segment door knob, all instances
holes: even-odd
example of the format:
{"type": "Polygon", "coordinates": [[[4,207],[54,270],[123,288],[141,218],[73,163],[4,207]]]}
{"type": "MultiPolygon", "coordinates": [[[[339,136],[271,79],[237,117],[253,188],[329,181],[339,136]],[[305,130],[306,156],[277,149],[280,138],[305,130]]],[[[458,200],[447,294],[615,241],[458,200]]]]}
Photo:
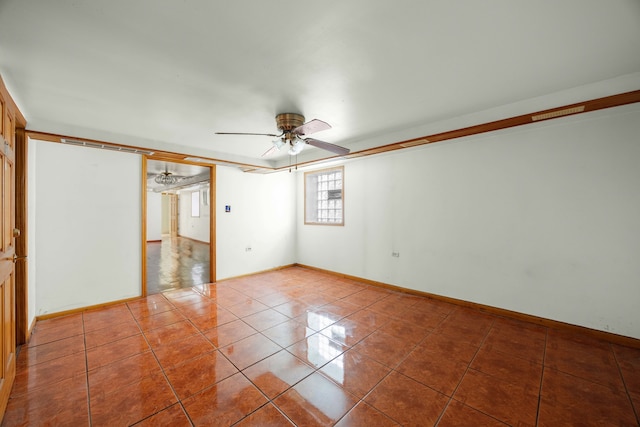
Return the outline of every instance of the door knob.
{"type": "Polygon", "coordinates": [[[18,256],[18,255],[14,253],[12,257],[10,257],[0,258],[0,260],[10,260],[14,263],[21,259],[27,259],[27,256],[18,256]]]}
{"type": "Polygon", "coordinates": [[[16,263],[18,260],[23,259],[27,259],[27,256],[18,256],[18,255],[14,253],[13,258],[13,263],[16,263]]]}
{"type": "Polygon", "coordinates": [[[17,228],[14,228],[13,231],[13,237],[16,238],[20,236],[21,234],[21,230],[17,228]]]}

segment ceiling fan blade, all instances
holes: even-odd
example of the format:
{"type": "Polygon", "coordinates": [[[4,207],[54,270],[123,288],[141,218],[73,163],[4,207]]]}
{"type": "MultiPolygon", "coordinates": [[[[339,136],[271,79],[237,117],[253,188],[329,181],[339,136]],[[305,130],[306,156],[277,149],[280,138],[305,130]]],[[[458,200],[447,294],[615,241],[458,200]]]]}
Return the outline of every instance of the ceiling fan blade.
{"type": "Polygon", "coordinates": [[[215,134],[220,135],[248,135],[261,136],[278,137],[282,135],[271,134],[259,133],[239,133],[219,132],[215,132],[215,134]]]}
{"type": "Polygon", "coordinates": [[[261,157],[265,157],[269,156],[277,151],[278,151],[278,147],[274,145],[272,145],[266,152],[261,155],[261,157]]]}
{"type": "Polygon", "coordinates": [[[339,155],[347,155],[351,150],[340,146],[323,141],[311,138],[307,138],[303,140],[308,144],[328,151],[329,151],[339,155]]]}
{"type": "Polygon", "coordinates": [[[293,133],[299,135],[309,135],[313,133],[329,129],[332,127],[327,123],[318,119],[314,119],[292,130],[293,133]]]}

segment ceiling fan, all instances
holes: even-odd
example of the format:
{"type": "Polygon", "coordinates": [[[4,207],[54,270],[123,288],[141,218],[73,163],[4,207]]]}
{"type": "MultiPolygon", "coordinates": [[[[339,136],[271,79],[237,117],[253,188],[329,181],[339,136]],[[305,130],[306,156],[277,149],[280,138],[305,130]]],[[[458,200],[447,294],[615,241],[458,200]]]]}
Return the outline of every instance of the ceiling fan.
{"type": "Polygon", "coordinates": [[[256,135],[273,137],[272,146],[261,157],[269,156],[288,144],[289,146],[288,154],[292,155],[296,155],[302,151],[306,144],[326,150],[339,155],[345,155],[349,153],[350,149],[312,138],[303,138],[303,136],[332,128],[329,124],[321,120],[315,119],[305,123],[305,119],[302,115],[294,113],[284,113],[276,115],[276,120],[277,128],[282,132],[279,134],[255,133],[239,133],[217,132],[215,134],[224,135],[256,135]]]}

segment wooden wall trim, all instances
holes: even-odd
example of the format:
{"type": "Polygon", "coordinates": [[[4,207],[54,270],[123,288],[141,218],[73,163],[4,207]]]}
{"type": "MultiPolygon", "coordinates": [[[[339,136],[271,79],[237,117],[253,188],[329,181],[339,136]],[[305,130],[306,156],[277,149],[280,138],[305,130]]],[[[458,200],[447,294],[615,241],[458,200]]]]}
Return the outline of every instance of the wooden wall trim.
{"type": "Polygon", "coordinates": [[[31,324],[29,325],[28,332],[26,339],[26,343],[27,342],[29,341],[35,327],[37,320],[38,319],[34,317],[32,320],[31,324]]]}
{"type": "Polygon", "coordinates": [[[296,266],[333,275],[339,277],[361,282],[374,286],[390,290],[424,297],[484,312],[493,314],[504,317],[536,324],[550,328],[588,335],[595,338],[613,343],[640,349],[640,339],[625,336],[559,321],[513,311],[487,305],[439,295],[380,282],[307,265],[301,264],[294,264],[296,266]]]}
{"type": "MultiPolygon", "coordinates": [[[[63,311],[36,316],[33,323],[30,328],[30,331],[33,330],[36,321],[40,321],[69,315],[73,314],[82,313],[93,310],[110,307],[112,306],[135,301],[142,299],[144,297],[133,297],[109,302],[67,310],[63,311]]],[[[296,266],[296,264],[289,264],[262,271],[226,278],[219,281],[220,282],[249,276],[262,273],[281,270],[287,268],[296,266]]]]}
{"type": "Polygon", "coordinates": [[[45,315],[36,316],[36,321],[38,321],[61,317],[73,314],[81,313],[93,310],[110,307],[116,305],[124,304],[125,303],[135,301],[140,299],[143,297],[132,297],[129,298],[88,306],[57,312],[44,314],[45,315]]]}
{"type": "MultiPolygon", "coordinates": [[[[471,126],[392,143],[349,153],[342,157],[349,159],[362,157],[424,145],[449,140],[531,124],[543,121],[615,107],[640,102],[640,90],[624,93],[558,107],[471,126]]],[[[325,158],[306,162],[298,163],[298,167],[308,166],[325,161],[337,158],[337,155],[325,158]]],[[[289,165],[275,169],[279,171],[289,169],[289,165]]]]}
{"type": "MultiPolygon", "coordinates": [[[[105,308],[129,302],[140,300],[145,297],[132,297],[128,298],[104,303],[89,306],[81,307],[64,311],[41,315],[36,317],[29,329],[33,330],[36,321],[38,321],[61,317],[73,314],[81,313],[97,309],[105,308]]],[[[249,276],[257,274],[280,270],[296,266],[298,264],[289,264],[270,269],[232,277],[226,278],[219,281],[220,282],[249,276]]]]}
{"type": "MultiPolygon", "coordinates": [[[[368,156],[393,151],[469,136],[530,124],[553,119],[636,103],[640,101],[640,90],[628,92],[566,105],[466,127],[424,136],[352,152],[344,156],[330,156],[319,159],[298,163],[297,167],[310,166],[331,160],[343,158],[350,159],[368,156]]],[[[183,160],[189,157],[196,157],[223,165],[238,167],[246,172],[257,173],[269,173],[290,170],[290,165],[274,168],[207,157],[184,154],[152,149],[154,148],[132,146],[72,136],[55,134],[28,129],[27,134],[31,138],[59,143],[62,138],[75,139],[119,147],[154,151],[153,160],[162,160],[192,164],[206,167],[210,164],[183,160]]]]}
{"type": "MultiPolygon", "coordinates": [[[[62,139],[66,139],[82,141],[90,143],[100,144],[111,147],[153,152],[153,154],[147,155],[149,159],[159,161],[165,161],[195,165],[205,167],[215,166],[212,162],[228,166],[237,167],[245,170],[261,170],[271,172],[276,169],[268,167],[254,165],[246,163],[200,156],[154,149],[149,147],[135,146],[69,135],[57,134],[35,130],[27,130],[27,137],[47,142],[60,143],[62,139]],[[196,157],[205,160],[205,162],[201,162],[185,160],[190,157],[196,157]]],[[[145,155],[147,154],[137,153],[145,155]]]]}
{"type": "MultiPolygon", "coordinates": [[[[289,264],[276,267],[268,269],[240,275],[229,277],[215,281],[218,283],[236,279],[238,279],[255,275],[260,274],[276,271],[297,266],[299,265],[294,263],[295,264],[289,264]]],[[[303,267],[305,266],[300,265],[300,266],[303,267]]]]}
{"type": "Polygon", "coordinates": [[[210,282],[216,282],[217,268],[217,243],[216,238],[217,234],[216,207],[217,200],[216,193],[216,185],[217,169],[214,164],[210,169],[209,203],[210,215],[210,252],[209,256],[210,272],[210,282]]]}
{"type": "MultiPolygon", "coordinates": [[[[256,272],[231,277],[219,280],[218,283],[264,273],[281,270],[292,267],[298,267],[321,272],[334,276],[364,283],[381,288],[404,293],[428,298],[453,304],[459,306],[497,315],[508,318],[536,324],[550,328],[583,334],[612,343],[640,349],[640,339],[634,338],[563,322],[486,305],[425,292],[402,287],[320,268],[298,263],[294,263],[256,272]]],[[[39,321],[111,306],[138,300],[142,297],[134,297],[126,299],[79,308],[60,312],[37,316],[35,320],[39,321]]],[[[33,323],[29,329],[33,330],[33,323]]]]}
{"type": "Polygon", "coordinates": [[[147,163],[148,157],[142,156],[141,163],[142,161],[141,186],[141,216],[142,214],[141,223],[142,224],[141,231],[141,296],[144,297],[147,295],[147,266],[146,261],[147,249],[146,247],[147,239],[147,163]]]}

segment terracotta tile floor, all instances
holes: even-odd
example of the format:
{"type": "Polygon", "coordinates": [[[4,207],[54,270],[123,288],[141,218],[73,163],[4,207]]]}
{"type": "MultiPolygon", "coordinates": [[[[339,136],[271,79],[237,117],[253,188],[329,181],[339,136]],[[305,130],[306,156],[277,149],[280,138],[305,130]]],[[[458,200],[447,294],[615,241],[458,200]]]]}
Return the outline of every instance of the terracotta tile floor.
{"type": "Polygon", "coordinates": [[[129,303],[37,323],[31,342],[19,352],[16,380],[2,425],[62,425],[123,426],[135,424],[152,426],[227,425],[250,426],[330,425],[347,426],[482,426],[637,425],[640,412],[640,350],[607,343],[592,338],[499,317],[437,301],[394,292],[296,267],[278,271],[168,292],[129,303]]]}

